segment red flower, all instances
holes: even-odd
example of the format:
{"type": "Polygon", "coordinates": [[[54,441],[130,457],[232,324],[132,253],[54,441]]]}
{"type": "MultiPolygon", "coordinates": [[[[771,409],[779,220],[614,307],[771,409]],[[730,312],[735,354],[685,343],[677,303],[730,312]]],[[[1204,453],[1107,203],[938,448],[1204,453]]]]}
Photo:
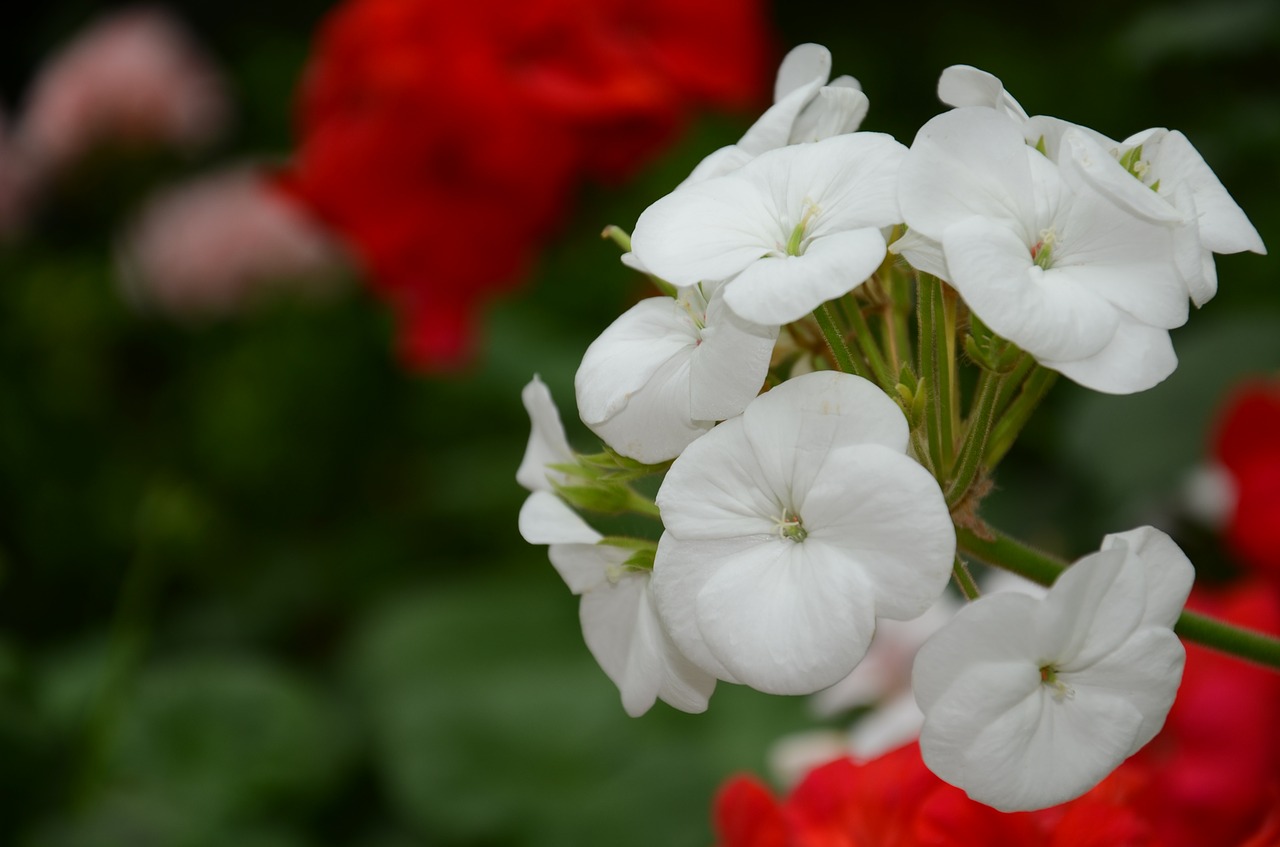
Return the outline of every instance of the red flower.
{"type": "Polygon", "coordinates": [[[1219,423],[1214,443],[1216,457],[1228,471],[1235,483],[1236,501],[1226,532],[1228,542],[1242,561],[1280,578],[1280,381],[1254,383],[1244,386],[1233,395],[1219,423]]]}
{"type": "Polygon", "coordinates": [[[764,89],[765,32],[761,0],[721,0],[698,4],[612,0],[480,0],[459,4],[428,0],[352,0],[340,6],[322,28],[300,97],[300,144],[295,167],[283,184],[354,247],[375,287],[401,314],[403,349],[412,363],[429,368],[453,367],[466,358],[474,313],[492,294],[512,285],[525,273],[545,240],[566,214],[569,199],[582,175],[619,178],[633,171],[671,139],[692,106],[742,106],[764,89]]]}

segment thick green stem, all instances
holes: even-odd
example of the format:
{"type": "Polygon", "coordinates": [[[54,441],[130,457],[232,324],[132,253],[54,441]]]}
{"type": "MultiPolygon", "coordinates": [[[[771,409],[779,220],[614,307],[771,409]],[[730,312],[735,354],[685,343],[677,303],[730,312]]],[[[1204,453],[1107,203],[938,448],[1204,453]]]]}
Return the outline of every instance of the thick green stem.
{"type": "MultiPolygon", "coordinates": [[[[1200,614],[1183,611],[1173,630],[1184,639],[1237,657],[1280,670],[1280,639],[1223,622],[1200,614]]],[[[1067,566],[1065,562],[996,531],[990,539],[980,537],[971,530],[958,527],[957,537],[960,550],[991,565],[1006,569],[1044,585],[1050,585],[1067,566]]]]}
{"type": "Polygon", "coordinates": [[[837,325],[829,303],[824,303],[813,312],[837,367],[843,372],[853,374],[870,379],[866,367],[853,356],[840,329],[837,325]]]}

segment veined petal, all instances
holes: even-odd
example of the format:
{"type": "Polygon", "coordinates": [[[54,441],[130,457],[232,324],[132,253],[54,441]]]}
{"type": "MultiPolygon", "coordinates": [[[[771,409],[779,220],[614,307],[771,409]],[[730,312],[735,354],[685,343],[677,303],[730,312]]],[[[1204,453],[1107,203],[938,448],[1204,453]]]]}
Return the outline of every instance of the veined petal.
{"type": "Polygon", "coordinates": [[[739,318],[724,303],[723,286],[713,291],[706,313],[706,325],[701,332],[701,342],[693,351],[690,366],[690,415],[697,420],[723,420],[741,413],[758,394],[765,380],[779,327],[756,324],[739,318]]]}
{"type": "Polygon", "coordinates": [[[803,318],[826,301],[839,297],[862,284],[883,261],[886,250],[883,234],[877,227],[835,233],[813,240],[802,256],[788,255],[764,258],[754,262],[726,285],[725,299],[730,308],[744,320],[765,325],[779,326],[803,318]]]}
{"type": "Polygon", "coordinates": [[[518,517],[518,528],[525,541],[531,544],[595,544],[602,536],[588,525],[575,511],[556,495],[545,491],[532,492],[523,504],[518,517]]]}
{"type": "Polygon", "coordinates": [[[747,536],[737,538],[682,541],[667,531],[661,537],[655,559],[651,586],[658,613],[665,629],[681,653],[703,671],[719,679],[737,683],[737,679],[710,650],[703,637],[697,618],[696,606],[698,594],[710,578],[721,568],[731,566],[738,554],[758,546],[769,537],[747,536]]]}
{"type": "Polygon", "coordinates": [[[748,548],[711,574],[696,596],[695,612],[698,628],[710,651],[738,680],[764,692],[780,694],[804,694],[827,687],[847,675],[865,653],[874,631],[875,610],[871,586],[858,566],[815,545],[778,538],[748,548]]]}
{"type": "Polygon", "coordinates": [[[1047,358],[1040,359],[1041,364],[1061,373],[1084,387],[1109,394],[1128,394],[1146,390],[1160,383],[1176,369],[1177,359],[1167,330],[1145,325],[1122,313],[1119,324],[1111,341],[1101,350],[1091,356],[1071,361],[1057,361],[1047,358]]]}
{"type": "Polygon", "coordinates": [[[1120,320],[1115,307],[1087,289],[1050,276],[1061,277],[1069,271],[1043,270],[1034,263],[1028,247],[1013,229],[998,221],[973,216],[947,228],[941,241],[953,285],[973,310],[991,328],[1042,360],[1067,361],[1082,359],[1101,351],[1110,341],[1120,320]]]}
{"type": "MultiPolygon", "coordinates": [[[[545,384],[535,375],[533,379],[522,391],[522,401],[531,420],[531,431],[526,450],[516,474],[517,483],[529,491],[551,491],[546,464],[574,463],[574,456],[569,446],[558,411],[545,384]]],[[[564,475],[551,472],[558,479],[564,475]]]]}
{"type": "Polygon", "coordinates": [[[842,447],[831,452],[816,475],[802,503],[795,504],[809,529],[804,545],[815,545],[854,562],[870,579],[876,599],[876,615],[905,621],[922,614],[936,602],[950,580],[956,546],[954,526],[944,497],[934,477],[910,457],[880,445],[862,444],[842,447]],[[903,537],[913,538],[910,547],[902,545],[903,537]]]}
{"type": "Polygon", "coordinates": [[[605,421],[590,425],[591,430],[619,454],[650,465],[672,459],[714,425],[713,421],[695,421],[690,414],[690,371],[691,359],[690,350],[666,360],[646,383],[629,397],[625,406],[605,421]]]}
{"type": "Polygon", "coordinates": [[[1103,144],[1073,128],[1062,140],[1064,156],[1059,161],[1072,180],[1077,177],[1130,213],[1148,222],[1159,224],[1177,224],[1182,222],[1184,216],[1174,205],[1128,171],[1103,144]]]}
{"type": "Polygon", "coordinates": [[[588,347],[575,377],[576,398],[580,417],[588,426],[603,423],[624,409],[633,395],[653,379],[655,373],[672,359],[680,355],[690,356],[699,339],[691,316],[672,297],[653,297],[641,301],[622,314],[588,347]]]}

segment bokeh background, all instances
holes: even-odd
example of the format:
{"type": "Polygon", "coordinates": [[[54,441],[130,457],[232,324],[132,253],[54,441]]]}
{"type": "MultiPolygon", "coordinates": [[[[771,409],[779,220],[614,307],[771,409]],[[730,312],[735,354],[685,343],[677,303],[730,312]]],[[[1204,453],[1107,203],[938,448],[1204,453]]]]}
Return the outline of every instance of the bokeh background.
{"type": "MultiPolygon", "coordinates": [[[[522,286],[488,310],[474,363],[448,375],[413,374],[393,354],[393,320],[356,280],[320,300],[278,296],[232,317],[190,321],[139,310],[121,295],[116,262],[120,232],[152,190],[245,156],[285,158],[294,145],[293,102],[312,36],[331,3],[218,1],[169,4],[221,70],[230,90],[234,122],[218,143],[197,153],[100,150],[59,180],[23,233],[0,243],[0,843],[20,845],[161,845],[285,847],[296,845],[707,845],[714,787],[738,769],[764,773],[767,748],[782,734],[815,725],[803,699],[770,697],[722,684],[705,716],[682,715],[662,704],[632,720],[580,640],[576,604],[538,549],[522,544],[514,520],[524,494],[513,481],[529,430],[518,393],[536,370],[550,386],[581,450],[596,446],[572,414],[572,375],[587,344],[646,289],[597,235],[608,222],[626,227],[709,151],[736,138],[755,114],[700,115],[663,155],[622,186],[584,186],[522,286]]],[[[1198,148],[1274,250],[1280,242],[1280,7],[1271,0],[1064,6],[1019,5],[780,3],[771,11],[778,53],[807,40],[830,46],[837,71],[859,77],[873,104],[865,126],[906,141],[939,109],[933,89],[940,69],[962,61],[996,73],[1031,113],[1057,114],[1119,138],[1151,125],[1181,129],[1198,148]]],[[[1182,515],[1182,482],[1205,459],[1214,412],[1237,379],[1280,370],[1280,277],[1274,257],[1219,257],[1220,294],[1173,336],[1183,364],[1168,382],[1142,395],[1113,399],[1060,384],[1002,469],[984,514],[1003,529],[1072,558],[1094,548],[1100,535],[1151,520],[1175,532],[1207,579],[1234,567],[1216,534],[1182,515]]],[[[14,115],[44,58],[111,5],[57,0],[8,10],[0,34],[0,103],[14,115]]]]}

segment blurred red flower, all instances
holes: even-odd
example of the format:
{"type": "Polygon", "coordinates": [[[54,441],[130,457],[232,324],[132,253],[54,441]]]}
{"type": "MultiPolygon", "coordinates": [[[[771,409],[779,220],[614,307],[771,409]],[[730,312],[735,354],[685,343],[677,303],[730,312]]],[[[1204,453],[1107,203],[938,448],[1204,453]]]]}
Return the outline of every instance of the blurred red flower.
{"type": "Polygon", "coordinates": [[[363,262],[372,283],[400,314],[403,351],[411,364],[431,370],[456,366],[468,357],[474,313],[486,299],[517,282],[566,211],[573,191],[583,176],[615,180],[627,176],[670,142],[691,110],[696,106],[742,107],[760,97],[767,88],[768,43],[762,0],[725,0],[696,4],[662,0],[638,5],[618,0],[487,0],[458,4],[427,0],[349,0],[332,13],[321,29],[300,94],[299,147],[295,165],[281,183],[346,240],[363,262]]]}
{"type": "Polygon", "coordinates": [[[1266,572],[1273,578],[1280,579],[1280,380],[1248,383],[1233,394],[1222,413],[1214,440],[1214,451],[1217,459],[1227,470],[1234,483],[1235,503],[1226,528],[1227,541],[1242,562],[1266,572]]]}

